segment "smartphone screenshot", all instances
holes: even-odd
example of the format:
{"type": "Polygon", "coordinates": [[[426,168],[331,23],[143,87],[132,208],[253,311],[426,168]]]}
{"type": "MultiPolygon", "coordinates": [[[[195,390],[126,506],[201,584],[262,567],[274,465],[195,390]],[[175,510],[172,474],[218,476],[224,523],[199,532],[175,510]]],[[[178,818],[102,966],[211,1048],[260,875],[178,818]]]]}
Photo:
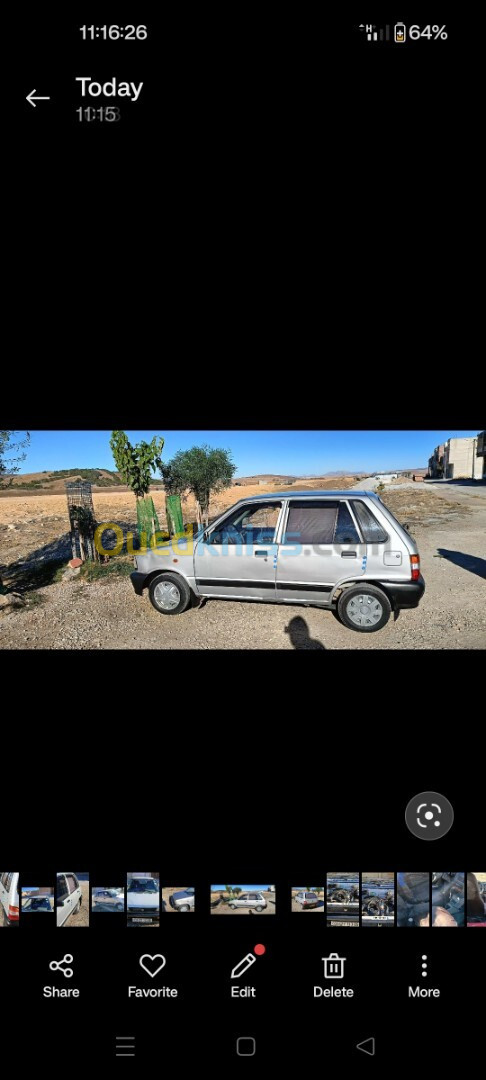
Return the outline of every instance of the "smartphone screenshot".
{"type": "Polygon", "coordinates": [[[355,1077],[399,1070],[427,1077],[441,1063],[480,1070],[483,1055],[486,876],[484,832],[484,724],[478,665],[486,640],[484,615],[485,435],[471,339],[476,277],[465,308],[459,296],[471,264],[455,247],[476,233],[473,71],[465,75],[470,37],[458,13],[320,9],[230,5],[85,3],[23,6],[10,43],[15,66],[15,145],[9,168],[8,353],[0,410],[0,617],[2,804],[0,855],[18,871],[0,871],[0,1004],[3,1070],[135,1072],[136,1066],[176,1078],[197,1070],[255,1076],[334,1071],[355,1077]]]}

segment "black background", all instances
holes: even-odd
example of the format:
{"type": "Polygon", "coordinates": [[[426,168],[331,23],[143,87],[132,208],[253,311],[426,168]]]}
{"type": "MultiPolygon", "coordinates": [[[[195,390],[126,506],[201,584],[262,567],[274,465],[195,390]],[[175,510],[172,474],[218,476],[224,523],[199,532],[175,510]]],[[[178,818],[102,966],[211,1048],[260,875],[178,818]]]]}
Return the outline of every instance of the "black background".
{"type": "MultiPolygon", "coordinates": [[[[11,331],[21,367],[6,379],[7,426],[18,427],[423,427],[471,427],[471,391],[432,374],[470,348],[474,274],[466,306],[461,291],[471,269],[465,245],[474,212],[473,125],[474,94],[464,74],[468,42],[457,21],[446,44],[372,51],[352,31],[353,20],[270,8],[146,14],[85,5],[66,14],[25,13],[14,34],[19,106],[12,163],[11,331]],[[73,75],[98,74],[145,81],[143,96],[118,126],[77,125],[73,75]],[[152,33],[147,43],[81,44],[77,25],[147,21],[152,33]],[[53,98],[32,110],[24,98],[34,87],[53,98]]],[[[113,1061],[114,1034],[137,1033],[137,1056],[176,1073],[191,1064],[249,1067],[234,1056],[236,1035],[257,1035],[258,1053],[250,1068],[396,1065],[397,1059],[420,1070],[445,1054],[448,1061],[479,1055],[479,1007],[484,947],[470,929],[444,938],[426,930],[432,985],[441,986],[441,1001],[409,1002],[405,988],[419,981],[417,935],[350,935],[287,912],[289,886],[339,865],[432,870],[440,861],[466,870],[482,865],[484,778],[477,762],[484,730],[473,701],[478,659],[454,653],[333,656],[271,654],[243,654],[85,655],[9,655],[12,701],[4,722],[1,847],[9,862],[51,879],[62,864],[84,866],[100,882],[146,862],[159,867],[163,881],[195,883],[199,905],[192,919],[165,921],[150,939],[167,957],[164,982],[182,989],[178,1001],[126,1003],[126,984],[138,980],[138,945],[126,929],[24,933],[0,937],[3,1055],[53,1068],[61,1051],[90,1066],[113,1061]],[[257,921],[211,918],[206,902],[209,883],[221,879],[276,881],[278,915],[257,921]],[[429,787],[447,795],[456,810],[455,826],[445,839],[427,845],[408,835],[402,814],[410,796],[429,787]],[[311,989],[321,972],[321,956],[345,948],[355,1001],[314,1002],[311,989]],[[41,997],[49,960],[62,956],[62,944],[77,957],[81,1001],[46,1002],[41,997]],[[229,1002],[227,970],[262,937],[269,951],[253,968],[256,1002],[229,1002]],[[355,1043],[374,1034],[378,1040],[375,1060],[355,1051],[355,1043]]]]}

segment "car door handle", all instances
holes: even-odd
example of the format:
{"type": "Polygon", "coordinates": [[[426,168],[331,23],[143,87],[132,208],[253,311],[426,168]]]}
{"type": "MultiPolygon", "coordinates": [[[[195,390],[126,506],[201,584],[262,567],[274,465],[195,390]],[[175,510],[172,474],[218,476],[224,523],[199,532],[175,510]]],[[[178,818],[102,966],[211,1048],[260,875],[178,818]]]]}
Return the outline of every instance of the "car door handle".
{"type": "Polygon", "coordinates": [[[341,553],[341,557],[356,558],[357,556],[357,552],[353,551],[344,551],[341,553]]]}
{"type": "Polygon", "coordinates": [[[255,551],[254,554],[255,557],[268,557],[269,553],[268,551],[255,551]]]}

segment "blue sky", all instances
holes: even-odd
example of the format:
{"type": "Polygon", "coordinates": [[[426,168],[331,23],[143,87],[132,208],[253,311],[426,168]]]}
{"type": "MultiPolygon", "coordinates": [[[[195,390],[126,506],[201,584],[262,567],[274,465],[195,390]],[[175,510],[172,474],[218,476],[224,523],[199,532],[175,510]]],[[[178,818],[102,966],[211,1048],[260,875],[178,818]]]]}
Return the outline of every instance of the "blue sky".
{"type": "MultiPolygon", "coordinates": [[[[294,475],[309,475],[341,470],[345,473],[426,467],[433,449],[448,438],[476,435],[476,431],[234,431],[227,431],[127,431],[131,443],[161,435],[166,439],[161,457],[167,462],[176,451],[205,443],[231,451],[237,467],[235,476],[259,473],[280,473],[294,475]]],[[[21,465],[21,472],[37,472],[78,467],[115,469],[109,443],[111,431],[92,431],[33,431],[26,459],[21,465]]]]}

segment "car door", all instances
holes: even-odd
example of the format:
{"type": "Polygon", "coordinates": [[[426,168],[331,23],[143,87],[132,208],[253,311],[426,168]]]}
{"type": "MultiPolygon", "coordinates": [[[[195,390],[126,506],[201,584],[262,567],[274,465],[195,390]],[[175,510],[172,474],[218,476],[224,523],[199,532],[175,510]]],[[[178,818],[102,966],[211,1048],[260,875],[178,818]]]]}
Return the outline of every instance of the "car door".
{"type": "Polygon", "coordinates": [[[71,901],[65,874],[58,874],[56,882],[56,924],[58,927],[63,925],[70,913],[71,907],[71,901]]]}
{"type": "Polygon", "coordinates": [[[205,535],[197,544],[194,558],[196,583],[199,594],[207,596],[272,600],[276,598],[275,584],[277,547],[275,542],[282,509],[282,500],[256,500],[237,507],[225,518],[206,531],[205,535]]]}
{"type": "Polygon", "coordinates": [[[348,499],[302,497],[289,500],[278,549],[276,587],[278,600],[288,602],[310,602],[324,606],[330,603],[333,589],[342,581],[361,577],[366,567],[366,544],[362,542],[355,518],[350,508],[348,499]]]}

